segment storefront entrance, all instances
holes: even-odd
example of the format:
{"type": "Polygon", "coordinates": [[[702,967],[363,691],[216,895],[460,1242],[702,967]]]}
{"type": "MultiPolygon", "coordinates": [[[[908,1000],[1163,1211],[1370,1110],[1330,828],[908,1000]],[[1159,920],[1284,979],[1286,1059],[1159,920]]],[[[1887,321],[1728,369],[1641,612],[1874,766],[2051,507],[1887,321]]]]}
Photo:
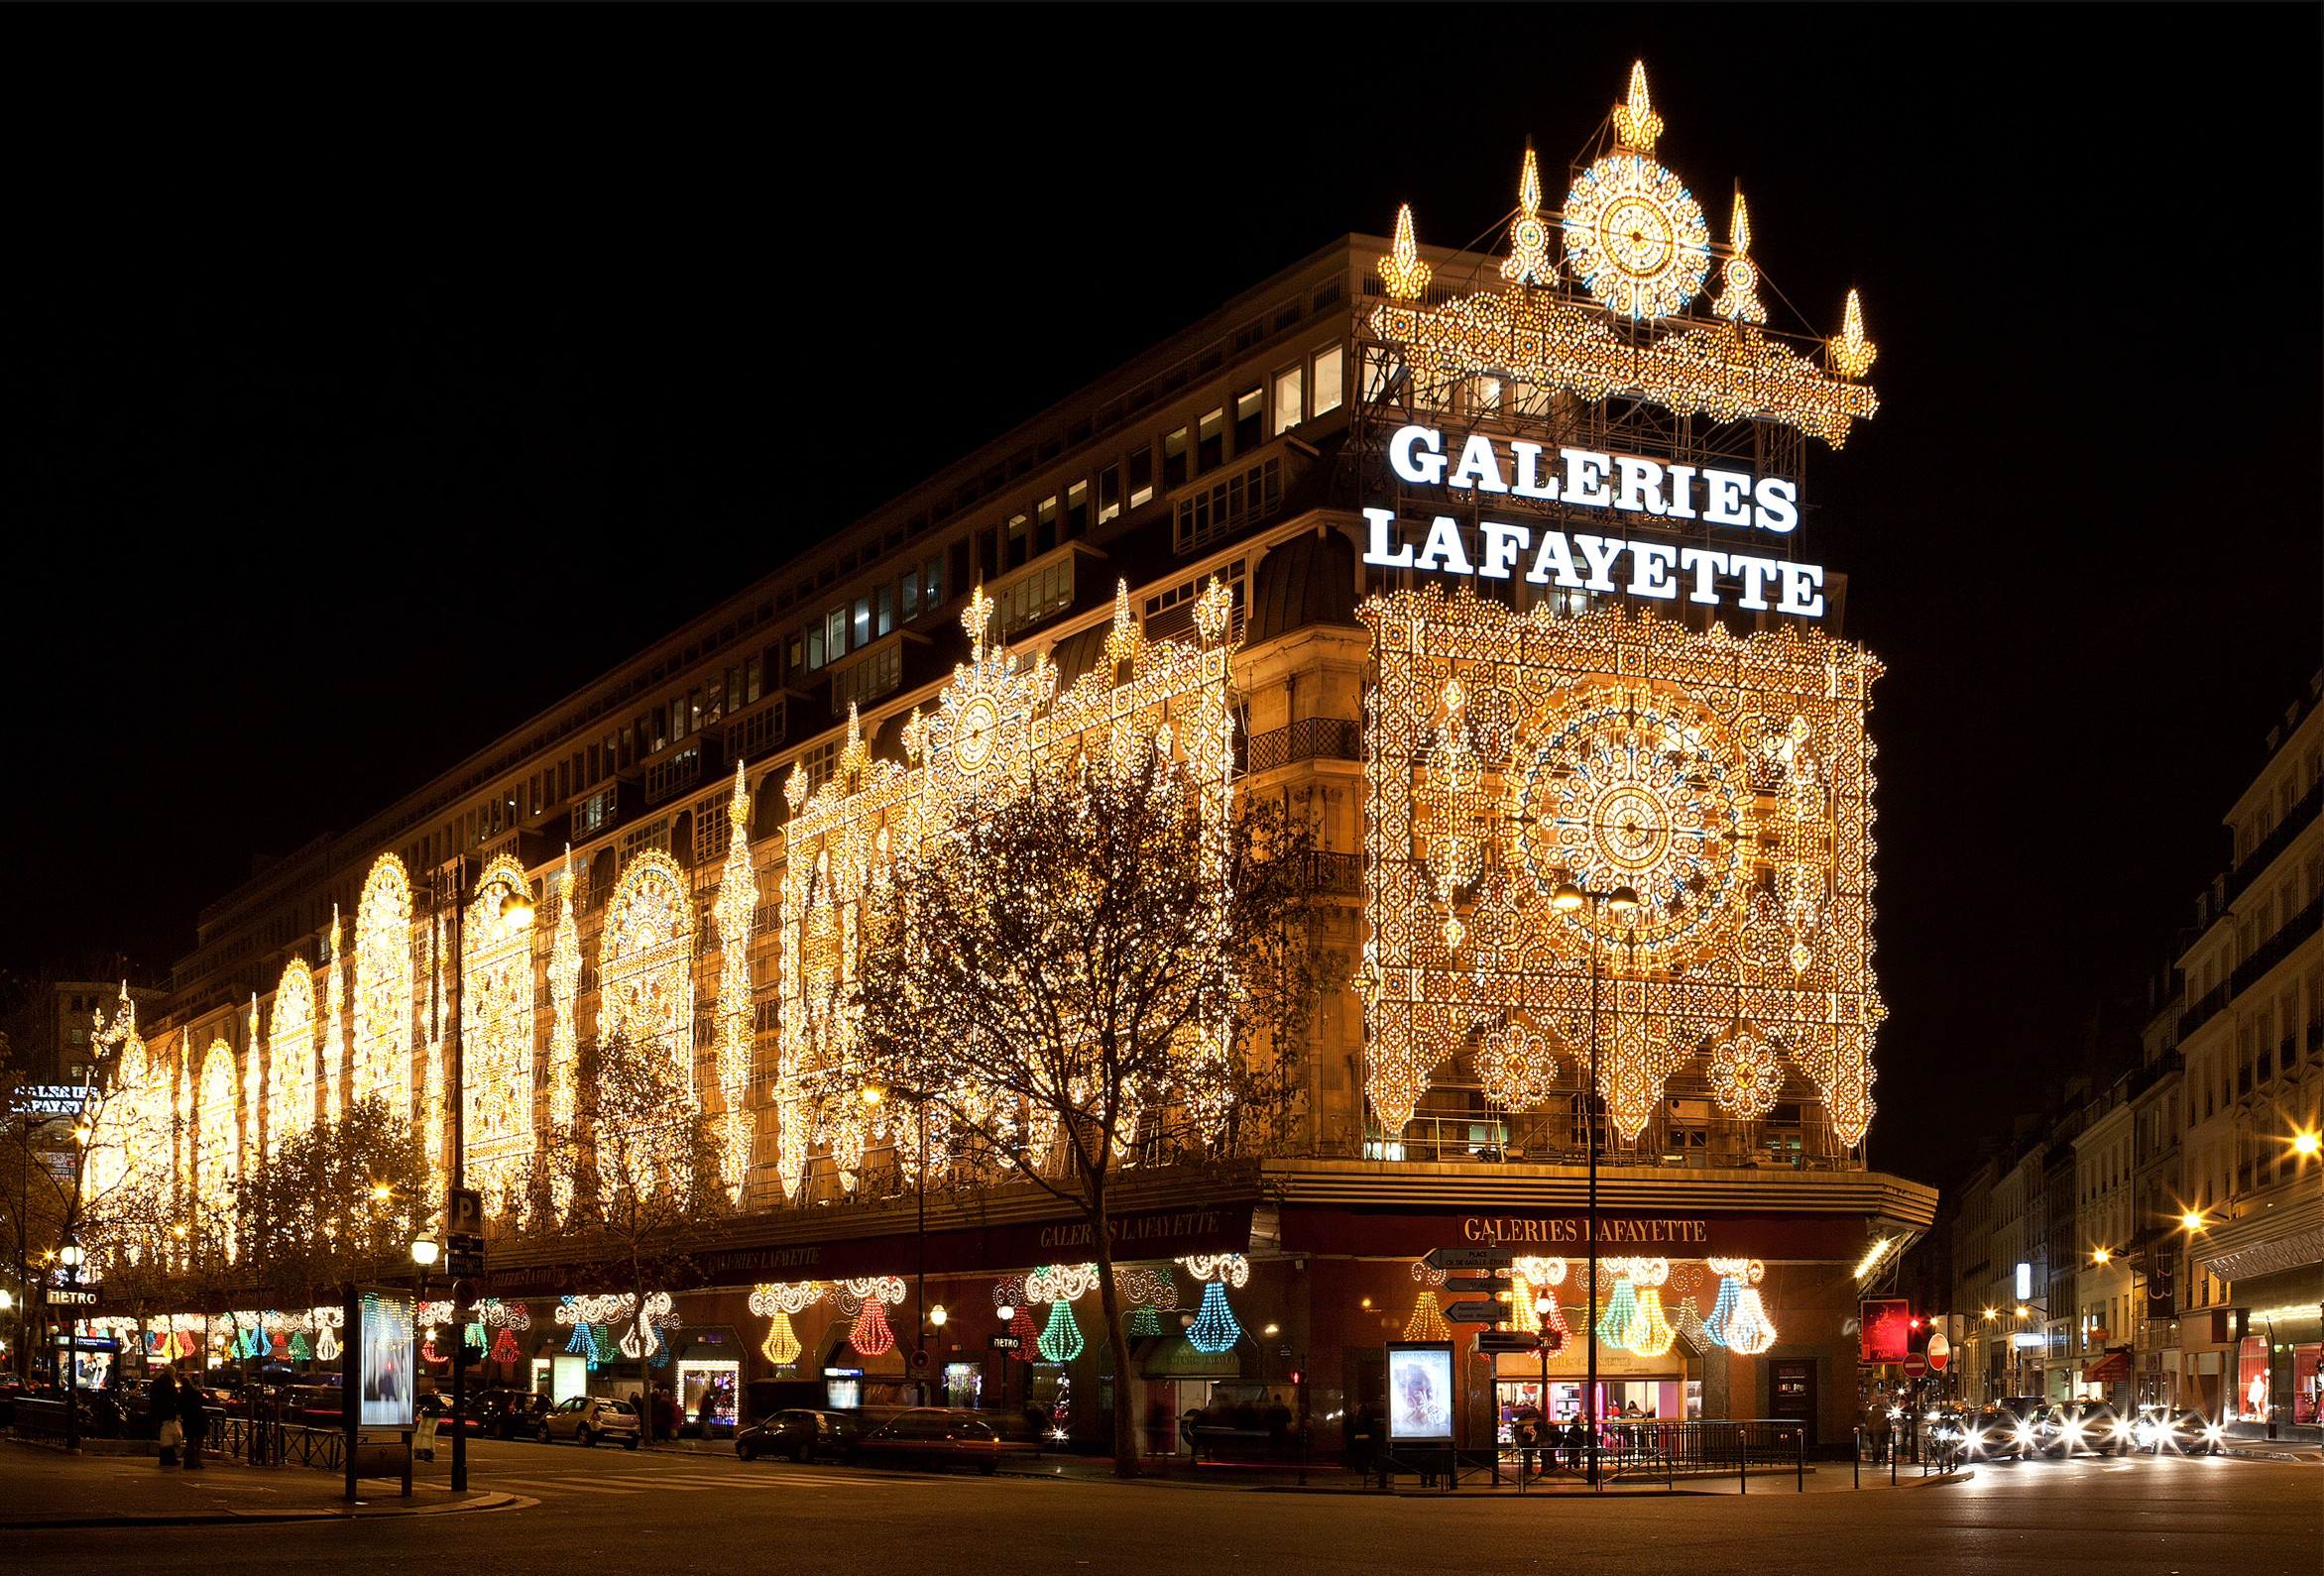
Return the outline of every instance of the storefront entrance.
{"type": "Polygon", "coordinates": [[[1811,1360],[1785,1359],[1770,1362],[1770,1412],[1773,1417],[1798,1422],[1803,1426],[1805,1441],[1810,1447],[1817,1443],[1816,1364],[1811,1360]]]}

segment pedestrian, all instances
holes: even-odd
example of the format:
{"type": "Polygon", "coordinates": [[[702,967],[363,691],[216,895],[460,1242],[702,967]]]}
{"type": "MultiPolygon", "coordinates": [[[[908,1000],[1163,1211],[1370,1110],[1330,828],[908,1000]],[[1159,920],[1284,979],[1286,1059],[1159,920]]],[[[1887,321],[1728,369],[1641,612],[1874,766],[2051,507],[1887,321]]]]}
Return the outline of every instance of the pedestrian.
{"type": "Polygon", "coordinates": [[[184,1467],[188,1470],[202,1470],[201,1447],[207,1423],[207,1397],[202,1387],[190,1379],[178,1386],[177,1403],[177,1415],[183,1435],[184,1467]]]}
{"type": "Polygon", "coordinates": [[[158,1464],[165,1468],[178,1466],[182,1429],[177,1415],[178,1384],[173,1371],[165,1367],[160,1369],[148,1392],[148,1417],[156,1426],[158,1464]]]}
{"type": "Polygon", "coordinates": [[[1520,1448],[1522,1458],[1521,1481],[1536,1475],[1535,1466],[1536,1451],[1541,1442],[1542,1412],[1529,1403],[1514,1407],[1511,1414],[1512,1441],[1520,1448]]]}

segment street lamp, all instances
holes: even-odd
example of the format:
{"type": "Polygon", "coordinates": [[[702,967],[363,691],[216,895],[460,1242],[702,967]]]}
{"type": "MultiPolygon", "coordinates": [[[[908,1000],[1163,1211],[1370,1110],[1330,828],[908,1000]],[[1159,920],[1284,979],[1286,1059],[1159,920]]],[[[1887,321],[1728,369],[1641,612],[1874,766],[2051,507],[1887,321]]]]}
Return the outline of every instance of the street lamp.
{"type": "MultiPolygon", "coordinates": [[[[1592,922],[1586,926],[1590,978],[1587,1085],[1583,1097],[1588,1187],[1586,1240],[1588,1285],[1587,1389],[1584,1412],[1588,1430],[1589,1480],[1594,1487],[1599,1481],[1599,1420],[1597,1410],[1597,1256],[1596,1252],[1597,1198],[1597,927],[1595,922],[1602,908],[1623,919],[1635,914],[1640,902],[1634,889],[1624,884],[1606,892],[1590,892],[1570,880],[1560,885],[1552,896],[1552,907],[1560,913],[1575,914],[1588,904],[1592,922]]],[[[1543,1400],[1547,1402],[1547,1349],[1542,1354],[1543,1400]]]]}
{"type": "Polygon", "coordinates": [[[410,1255],[414,1263],[424,1271],[437,1262],[439,1255],[439,1246],[433,1238],[423,1233],[410,1243],[410,1255]]]}

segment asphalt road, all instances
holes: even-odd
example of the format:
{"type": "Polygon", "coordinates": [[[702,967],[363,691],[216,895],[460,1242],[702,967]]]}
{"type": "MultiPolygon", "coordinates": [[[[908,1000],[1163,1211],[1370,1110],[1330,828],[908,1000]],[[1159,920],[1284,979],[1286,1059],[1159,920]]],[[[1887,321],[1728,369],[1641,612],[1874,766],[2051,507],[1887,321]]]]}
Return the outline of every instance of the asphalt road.
{"type": "Polygon", "coordinates": [[[350,1523],[68,1530],[38,1534],[38,1551],[16,1546],[20,1570],[233,1576],[295,1566],[303,1576],[437,1575],[456,1568],[568,1576],[591,1555],[656,1576],[764,1570],[834,1576],[892,1576],[927,1569],[1025,1576],[1086,1570],[1168,1573],[1328,1571],[1402,1576],[1427,1569],[1689,1575],[1740,1569],[1789,1573],[1920,1571],[2179,1576],[2314,1576],[2324,1539],[2324,1469],[2283,1462],[2180,1458],[1981,1464],[1973,1481],[1896,1490],[1754,1491],[1746,1498],[1389,1498],[1257,1492],[738,1462],[729,1456],[476,1443],[471,1482],[536,1501],[509,1511],[350,1523]]]}

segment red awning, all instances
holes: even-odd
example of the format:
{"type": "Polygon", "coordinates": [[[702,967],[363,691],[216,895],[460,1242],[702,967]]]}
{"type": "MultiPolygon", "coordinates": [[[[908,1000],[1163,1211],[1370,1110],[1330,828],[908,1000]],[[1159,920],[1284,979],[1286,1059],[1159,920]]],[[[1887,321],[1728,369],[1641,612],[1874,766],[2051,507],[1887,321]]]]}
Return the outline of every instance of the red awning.
{"type": "Polygon", "coordinates": [[[2127,1382],[2132,1378],[2131,1354],[2126,1351],[2110,1353],[2085,1365],[2081,1378],[2087,1383],[2127,1382]]]}

